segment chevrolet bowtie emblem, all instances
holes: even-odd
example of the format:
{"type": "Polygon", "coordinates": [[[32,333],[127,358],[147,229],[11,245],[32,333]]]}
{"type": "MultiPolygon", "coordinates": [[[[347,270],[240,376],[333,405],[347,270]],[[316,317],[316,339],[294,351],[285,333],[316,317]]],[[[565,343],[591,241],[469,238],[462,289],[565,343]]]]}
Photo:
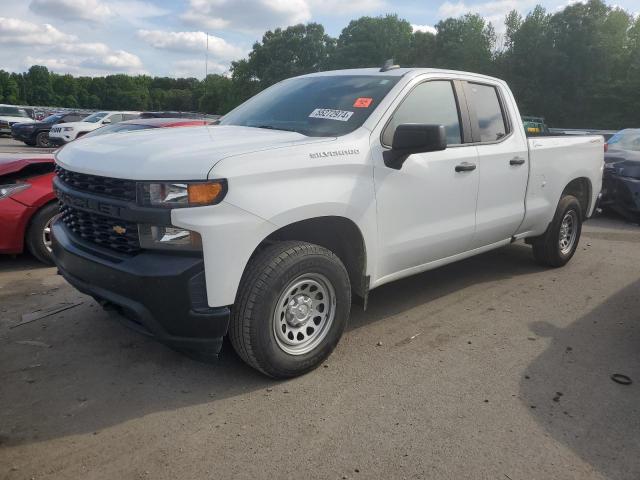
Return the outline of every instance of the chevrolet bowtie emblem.
{"type": "Polygon", "coordinates": [[[123,227],[118,225],[116,225],[112,227],[112,228],[114,232],[120,235],[122,235],[126,233],[126,228],[123,227]]]}

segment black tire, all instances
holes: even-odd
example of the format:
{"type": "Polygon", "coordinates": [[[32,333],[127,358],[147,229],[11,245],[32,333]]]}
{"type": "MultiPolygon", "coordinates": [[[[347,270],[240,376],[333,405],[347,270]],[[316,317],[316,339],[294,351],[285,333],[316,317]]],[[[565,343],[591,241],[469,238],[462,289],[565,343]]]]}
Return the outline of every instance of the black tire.
{"type": "Polygon", "coordinates": [[[50,145],[49,139],[48,132],[42,131],[44,132],[40,132],[36,135],[36,139],[35,143],[37,147],[44,148],[48,148],[50,145]]]}
{"type": "Polygon", "coordinates": [[[44,241],[44,229],[59,212],[57,203],[49,203],[41,208],[32,218],[26,236],[26,244],[28,249],[33,256],[41,262],[51,266],[53,262],[51,257],[51,253],[44,241]]]}
{"type": "MultiPolygon", "coordinates": [[[[233,309],[229,334],[232,345],[241,358],[252,367],[273,378],[288,378],[303,374],[317,367],[331,354],[342,335],[348,320],[351,304],[351,289],[348,274],[340,259],[330,251],[318,245],[297,241],[277,242],[266,248],[251,260],[244,273],[233,309]],[[291,354],[283,349],[281,339],[276,338],[276,309],[281,298],[294,282],[306,275],[315,275],[329,281],[336,304],[332,306],[333,320],[327,322],[322,338],[318,332],[317,343],[313,349],[305,353],[291,354]]],[[[309,327],[316,326],[308,322],[309,327]]]]}
{"type": "Polygon", "coordinates": [[[554,217],[545,234],[537,238],[532,241],[534,259],[540,264],[552,267],[559,267],[563,266],[573,257],[578,245],[581,233],[582,221],[582,209],[580,204],[576,197],[570,195],[566,195],[561,198],[557,207],[554,217]],[[560,244],[560,238],[563,221],[567,216],[572,216],[573,227],[575,230],[575,236],[569,246],[564,250],[560,244]]]}

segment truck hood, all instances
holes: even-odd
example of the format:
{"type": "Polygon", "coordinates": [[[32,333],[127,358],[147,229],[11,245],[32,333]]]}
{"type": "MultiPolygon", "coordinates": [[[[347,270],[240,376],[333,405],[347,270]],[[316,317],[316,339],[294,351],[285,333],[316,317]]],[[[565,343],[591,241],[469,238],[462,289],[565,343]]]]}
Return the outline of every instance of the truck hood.
{"type": "Polygon", "coordinates": [[[295,132],[235,126],[208,126],[187,128],[162,128],[142,130],[91,137],[74,141],[57,151],[56,162],[63,167],[77,172],[95,175],[136,180],[197,180],[206,178],[209,171],[216,163],[225,158],[249,153],[299,145],[331,141],[333,138],[308,137],[295,132]]]}

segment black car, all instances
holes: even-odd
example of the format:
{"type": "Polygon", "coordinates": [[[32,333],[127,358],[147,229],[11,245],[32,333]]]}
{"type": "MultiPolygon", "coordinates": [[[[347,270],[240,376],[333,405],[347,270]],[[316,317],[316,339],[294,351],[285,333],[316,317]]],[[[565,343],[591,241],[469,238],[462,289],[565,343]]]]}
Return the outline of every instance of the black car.
{"type": "Polygon", "coordinates": [[[605,154],[605,166],[603,174],[603,181],[601,206],[614,210],[633,221],[640,222],[640,129],[624,129],[612,136],[607,143],[607,150],[605,154]]]}
{"type": "Polygon", "coordinates": [[[38,122],[18,124],[13,125],[11,131],[12,137],[17,140],[22,141],[28,145],[32,146],[45,147],[51,146],[49,142],[49,132],[52,126],[61,123],[78,122],[88,115],[75,112],[68,112],[66,113],[59,113],[51,115],[38,122]]]}

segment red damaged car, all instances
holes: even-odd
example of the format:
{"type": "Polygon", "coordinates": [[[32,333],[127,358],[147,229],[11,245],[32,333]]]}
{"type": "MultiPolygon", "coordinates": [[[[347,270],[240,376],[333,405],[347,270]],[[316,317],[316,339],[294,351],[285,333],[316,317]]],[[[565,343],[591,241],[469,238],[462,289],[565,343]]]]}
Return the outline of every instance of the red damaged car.
{"type": "Polygon", "coordinates": [[[58,212],[58,207],[52,186],[54,163],[53,156],[49,154],[24,156],[7,154],[0,157],[0,253],[18,254],[26,248],[40,261],[50,264],[50,224],[52,219],[58,212]]]}
{"type": "MultiPolygon", "coordinates": [[[[53,154],[0,154],[0,254],[18,254],[23,252],[25,248],[43,263],[52,264],[50,257],[51,246],[50,225],[52,220],[58,213],[58,206],[52,185],[55,164],[53,154]]],[[[100,128],[85,137],[136,130],[154,128],[201,126],[211,124],[210,120],[204,120],[165,118],[131,120],[100,128]]]]}

